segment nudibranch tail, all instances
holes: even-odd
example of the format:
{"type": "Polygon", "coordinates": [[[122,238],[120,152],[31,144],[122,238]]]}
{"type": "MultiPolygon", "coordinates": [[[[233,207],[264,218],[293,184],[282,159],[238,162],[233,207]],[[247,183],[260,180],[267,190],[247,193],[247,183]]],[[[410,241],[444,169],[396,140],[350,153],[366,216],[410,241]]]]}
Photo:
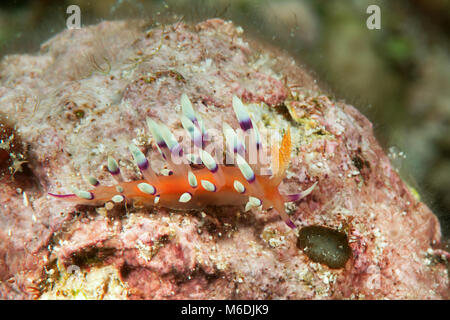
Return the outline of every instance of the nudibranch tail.
{"type": "Polygon", "coordinates": [[[128,146],[134,160],[142,175],[142,179],[135,181],[124,181],[117,161],[109,155],[107,161],[107,168],[117,183],[113,186],[101,185],[96,178],[89,176],[85,179],[95,188],[91,190],[81,190],[73,187],[73,193],[62,195],[52,193],[48,195],[64,200],[89,205],[100,205],[110,201],[117,203],[126,203],[137,199],[144,204],[175,209],[200,209],[209,205],[245,205],[245,211],[258,207],[266,209],[272,206],[290,228],[296,227],[284,209],[284,203],[301,200],[312,192],[318,182],[298,194],[282,195],[278,188],[284,177],[290,161],[291,145],[291,137],[289,127],[283,137],[280,148],[273,148],[272,163],[273,177],[259,175],[260,162],[250,164],[247,160],[253,150],[262,151],[261,137],[255,123],[250,117],[242,101],[234,95],[232,105],[242,131],[251,135],[250,144],[246,146],[239,138],[237,132],[226,123],[222,124],[227,146],[233,153],[236,160],[233,166],[219,164],[217,160],[205,148],[207,133],[202,118],[195,111],[187,95],[183,94],[181,98],[182,113],[180,120],[183,127],[187,132],[195,147],[194,153],[186,154],[177,140],[166,125],[149,118],[146,122],[159,151],[168,166],[167,174],[157,174],[152,168],[148,157],[134,143],[128,146]],[[204,165],[199,169],[198,164],[204,165]],[[188,163],[197,164],[192,166],[188,163]]]}

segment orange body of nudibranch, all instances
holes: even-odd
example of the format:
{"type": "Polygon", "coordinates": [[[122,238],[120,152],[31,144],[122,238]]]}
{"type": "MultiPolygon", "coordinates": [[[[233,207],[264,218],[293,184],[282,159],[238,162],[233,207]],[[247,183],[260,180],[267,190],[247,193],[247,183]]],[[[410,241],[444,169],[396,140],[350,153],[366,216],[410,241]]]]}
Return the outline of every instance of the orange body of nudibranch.
{"type": "MultiPolygon", "coordinates": [[[[224,173],[225,177],[224,185],[219,189],[218,188],[214,191],[209,191],[201,184],[194,188],[190,185],[186,176],[180,176],[173,174],[166,176],[159,176],[158,183],[152,185],[155,189],[154,194],[145,193],[139,189],[138,185],[142,183],[149,183],[145,179],[134,181],[122,182],[114,186],[100,186],[90,191],[93,195],[92,200],[80,198],[74,194],[64,199],[87,205],[100,205],[110,200],[116,195],[120,195],[127,199],[135,199],[146,205],[166,207],[172,209],[200,209],[210,205],[242,205],[247,203],[249,195],[247,191],[249,187],[249,183],[243,179],[242,175],[238,168],[227,166],[220,166],[224,173]],[[234,187],[234,181],[240,181],[246,190],[242,193],[237,192],[234,187]],[[185,203],[179,201],[180,197],[186,192],[190,192],[192,199],[185,203]],[[155,197],[158,197],[157,203],[155,203],[155,197]]],[[[257,176],[256,178],[260,184],[265,186],[263,195],[267,198],[275,196],[279,194],[277,186],[271,187],[269,183],[269,177],[263,176],[257,176]]],[[[213,175],[209,170],[204,168],[192,171],[198,181],[208,181],[215,185],[218,185],[213,175]]]]}
{"type": "MultiPolygon", "coordinates": [[[[73,194],[59,195],[49,193],[55,197],[85,205],[101,205],[109,201],[120,202],[134,200],[139,201],[145,205],[158,206],[179,210],[200,209],[210,205],[219,206],[227,205],[238,206],[246,204],[246,210],[252,207],[274,208],[291,228],[295,228],[294,224],[286,213],[284,207],[284,203],[301,199],[310,193],[316,184],[301,193],[290,195],[281,195],[278,189],[289,163],[291,148],[290,130],[285,134],[280,149],[275,148],[274,153],[279,156],[276,160],[277,167],[273,176],[257,175],[245,159],[247,149],[237,138],[236,132],[224,123],[224,133],[228,144],[235,153],[237,160],[237,165],[232,166],[218,165],[212,156],[202,149],[205,130],[201,118],[195,113],[187,96],[183,95],[181,99],[183,114],[181,121],[194,143],[199,149],[199,158],[205,167],[197,170],[185,163],[175,164],[175,159],[182,157],[183,151],[180,146],[167,127],[150,119],[147,120],[149,128],[157,143],[160,151],[172,171],[171,175],[156,175],[151,168],[146,156],[134,145],[130,145],[131,152],[145,179],[134,181],[123,182],[116,160],[108,158],[108,169],[118,182],[115,186],[100,186],[98,181],[90,176],[89,182],[97,188],[87,191],[75,189],[73,194]]],[[[250,132],[255,139],[257,150],[260,148],[259,134],[242,103],[237,97],[233,97],[233,106],[242,130],[250,132]]]]}

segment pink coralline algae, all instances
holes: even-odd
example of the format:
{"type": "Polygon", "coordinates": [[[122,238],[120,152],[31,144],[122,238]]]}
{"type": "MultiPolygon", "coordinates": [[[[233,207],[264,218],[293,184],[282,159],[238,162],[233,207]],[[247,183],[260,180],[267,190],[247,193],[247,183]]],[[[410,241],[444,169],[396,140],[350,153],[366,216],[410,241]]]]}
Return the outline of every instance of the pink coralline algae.
{"type": "MultiPolygon", "coordinates": [[[[0,109],[23,144],[20,160],[26,165],[28,178],[35,182],[18,185],[11,175],[3,177],[0,199],[0,297],[6,299],[69,299],[74,298],[107,299],[446,299],[450,296],[446,253],[438,250],[441,238],[439,222],[414,191],[402,181],[373,135],[371,123],[352,106],[331,100],[292,58],[265,45],[245,38],[241,29],[229,22],[213,19],[192,26],[181,23],[150,29],[138,21],[107,22],[76,30],[65,30],[42,45],[38,55],[7,55],[0,63],[0,109]],[[148,207],[138,201],[108,201],[93,207],[53,199],[48,193],[70,193],[71,186],[81,191],[89,188],[82,178],[93,176],[104,185],[116,185],[107,168],[108,157],[116,159],[124,181],[143,179],[128,149],[131,142],[145,153],[154,170],[168,174],[168,167],[146,127],[146,118],[154,119],[166,125],[184,147],[186,134],[179,119],[180,96],[187,95],[207,127],[221,133],[224,121],[234,128],[240,127],[233,113],[232,96],[239,97],[260,132],[267,130],[281,137],[290,129],[292,140],[291,162],[280,188],[283,194],[297,194],[318,182],[308,196],[285,204],[285,210],[297,228],[320,226],[347,241],[344,258],[331,265],[308,254],[310,249],[326,254],[318,241],[303,242],[298,246],[299,230],[289,228],[271,207],[232,205],[207,206],[199,210],[174,210],[162,207],[148,207]]],[[[328,248],[342,248],[330,236],[328,248]]],[[[12,139],[2,137],[1,147],[12,139]]]]}

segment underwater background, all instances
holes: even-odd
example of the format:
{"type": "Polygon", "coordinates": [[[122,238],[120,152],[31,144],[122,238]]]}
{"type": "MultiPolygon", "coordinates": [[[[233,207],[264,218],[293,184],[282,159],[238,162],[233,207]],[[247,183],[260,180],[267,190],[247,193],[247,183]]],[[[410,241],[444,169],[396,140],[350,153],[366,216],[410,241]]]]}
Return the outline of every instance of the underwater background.
{"type": "Polygon", "coordinates": [[[416,190],[422,199],[440,219],[444,239],[448,242],[450,235],[450,198],[447,194],[450,187],[450,65],[449,51],[450,2],[443,0],[380,1],[352,0],[343,1],[333,0],[281,0],[277,1],[235,0],[202,1],[198,0],[162,1],[136,1],[118,0],[90,1],[25,0],[0,3],[0,57],[12,53],[29,53],[37,51],[41,43],[66,27],[66,8],[72,4],[80,5],[82,26],[106,20],[129,18],[146,18],[155,25],[180,21],[195,22],[212,17],[221,17],[243,27],[247,34],[286,50],[304,64],[320,83],[322,87],[336,99],[342,99],[358,108],[373,122],[375,133],[405,182],[416,190]],[[369,30],[366,25],[368,5],[377,4],[381,10],[381,30],[369,30]]]}

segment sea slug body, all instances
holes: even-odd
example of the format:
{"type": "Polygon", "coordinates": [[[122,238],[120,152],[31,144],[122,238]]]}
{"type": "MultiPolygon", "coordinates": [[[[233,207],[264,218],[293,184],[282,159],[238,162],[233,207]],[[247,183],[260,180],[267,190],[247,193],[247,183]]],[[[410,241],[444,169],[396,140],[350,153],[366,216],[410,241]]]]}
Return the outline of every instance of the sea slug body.
{"type": "MultiPolygon", "coordinates": [[[[228,149],[233,150],[236,157],[236,165],[219,165],[212,155],[203,149],[206,131],[203,121],[193,108],[188,96],[183,94],[181,98],[182,114],[180,118],[182,125],[197,148],[197,154],[185,154],[183,149],[167,127],[149,118],[147,122],[150,131],[156,142],[157,147],[172,173],[168,175],[157,175],[152,169],[149,160],[134,143],[129,146],[130,151],[144,178],[136,181],[124,181],[118,163],[112,157],[108,157],[107,166],[108,170],[117,182],[115,186],[104,186],[95,178],[90,176],[86,179],[95,188],[88,191],[73,188],[73,194],[48,194],[54,197],[79,204],[98,206],[110,201],[118,203],[138,200],[145,205],[164,207],[177,210],[200,209],[212,205],[217,206],[228,205],[237,206],[246,205],[246,210],[262,206],[263,210],[272,206],[290,228],[297,228],[285,211],[284,203],[299,200],[311,193],[317,183],[300,193],[291,195],[282,195],[278,188],[284,177],[290,161],[291,145],[290,129],[287,130],[277,151],[276,163],[272,165],[273,172],[272,176],[257,174],[258,164],[249,164],[247,160],[251,148],[242,143],[234,129],[224,122],[223,129],[228,149]],[[199,169],[191,165],[189,159],[197,159],[204,167],[199,169]]],[[[249,140],[257,150],[261,149],[261,139],[258,131],[241,100],[234,95],[232,102],[233,108],[243,132],[254,138],[249,140]]]]}

